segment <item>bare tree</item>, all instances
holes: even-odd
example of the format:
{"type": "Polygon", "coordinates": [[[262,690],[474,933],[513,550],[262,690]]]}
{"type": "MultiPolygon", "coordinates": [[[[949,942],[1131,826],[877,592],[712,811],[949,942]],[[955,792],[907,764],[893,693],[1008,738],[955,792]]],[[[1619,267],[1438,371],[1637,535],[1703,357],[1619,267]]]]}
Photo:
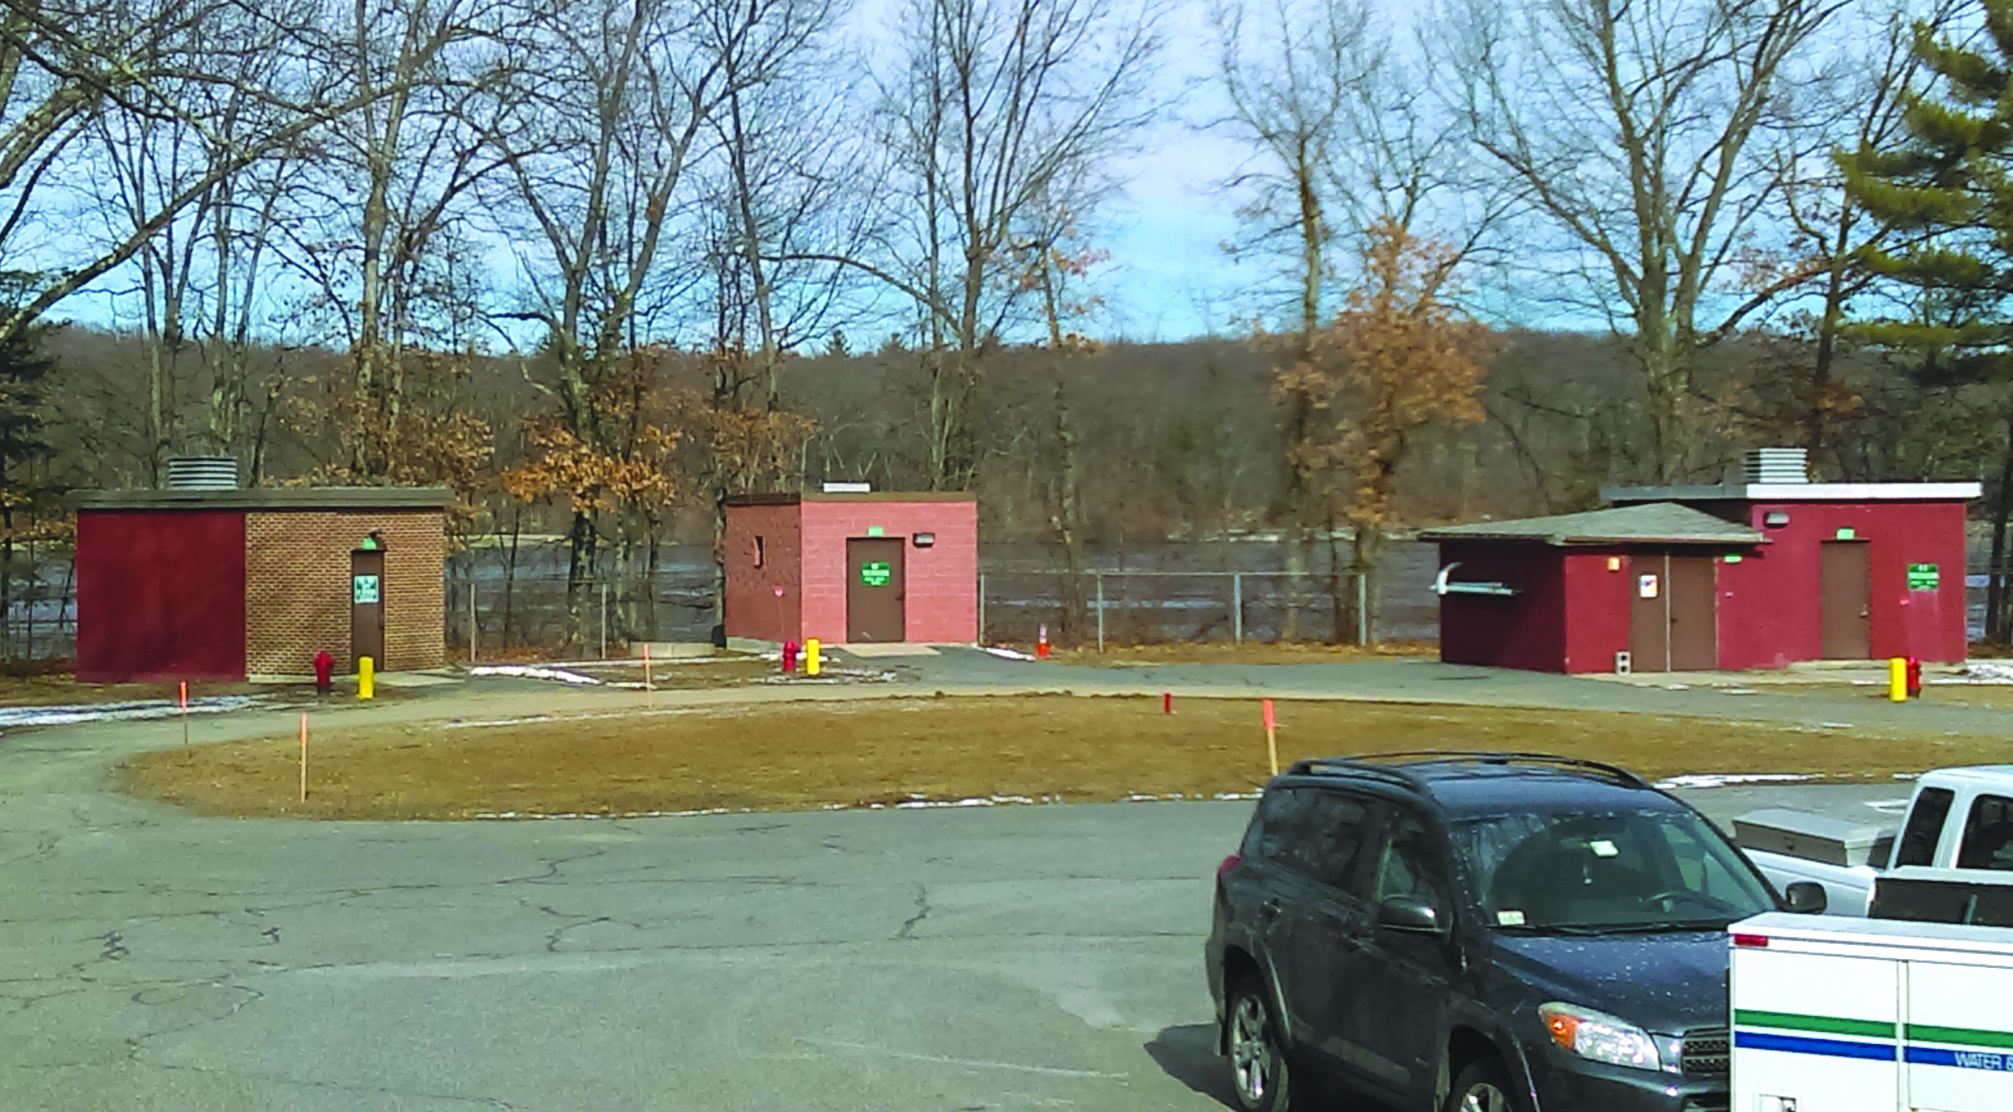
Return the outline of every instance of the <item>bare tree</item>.
{"type": "Polygon", "coordinates": [[[828,257],[874,276],[912,304],[927,388],[927,474],[935,489],[969,489],[978,464],[973,403],[981,362],[998,347],[1003,330],[1026,322],[1028,287],[1013,247],[1037,210],[1060,203],[1083,219],[1109,186],[1104,163],[1136,138],[1137,129],[1152,111],[1143,96],[1147,68],[1158,47],[1156,6],[1122,7],[1114,0],[910,0],[899,23],[903,54],[895,68],[880,80],[879,133],[890,154],[877,241],[870,253],[828,257]]]}
{"type": "Polygon", "coordinates": [[[1631,338],[1645,393],[1651,478],[1670,481],[1693,465],[1686,453],[1696,442],[1695,358],[1804,276],[1793,275],[1725,297],[1741,249],[1775,195],[1774,170],[1756,136],[1780,123],[1783,95],[1813,34],[1844,6],[1843,0],[1544,0],[1521,6],[1468,0],[1468,26],[1460,64],[1473,140],[1523,191],[1533,211],[1549,220],[1561,239],[1526,244],[1560,261],[1555,272],[1579,284],[1569,312],[1597,314],[1631,338]]]}
{"type": "MultiPolygon", "coordinates": [[[[684,206],[693,200],[687,177],[706,149],[710,124],[731,93],[760,87],[818,25],[803,13],[830,9],[806,0],[710,0],[695,7],[654,0],[598,0],[549,10],[541,50],[516,94],[517,109],[498,123],[492,136],[503,156],[535,250],[521,249],[533,303],[520,314],[539,326],[555,381],[542,385],[557,403],[562,431],[583,450],[614,454],[620,429],[602,416],[610,389],[620,389],[624,364],[642,350],[646,303],[695,282],[703,266],[674,266],[672,247],[684,206]]],[[[569,530],[567,643],[577,641],[598,538],[593,504],[574,505],[569,530]]]]}

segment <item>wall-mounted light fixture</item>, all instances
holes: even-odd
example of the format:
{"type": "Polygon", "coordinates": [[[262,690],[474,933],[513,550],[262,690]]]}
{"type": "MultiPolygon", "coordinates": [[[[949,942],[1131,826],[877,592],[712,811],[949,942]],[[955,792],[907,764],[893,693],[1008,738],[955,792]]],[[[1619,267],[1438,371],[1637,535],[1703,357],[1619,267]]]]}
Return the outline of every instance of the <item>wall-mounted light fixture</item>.
{"type": "Polygon", "coordinates": [[[1764,525],[1770,527],[1779,527],[1786,526],[1789,522],[1789,514],[1785,511],[1769,511],[1764,514],[1764,525]]]}
{"type": "Polygon", "coordinates": [[[1608,556],[1606,563],[1608,572],[1619,572],[1622,568],[1622,558],[1619,556],[1608,556]]]}
{"type": "Polygon", "coordinates": [[[918,532],[913,535],[913,543],[915,547],[924,548],[933,546],[936,540],[934,532],[918,532]]]}

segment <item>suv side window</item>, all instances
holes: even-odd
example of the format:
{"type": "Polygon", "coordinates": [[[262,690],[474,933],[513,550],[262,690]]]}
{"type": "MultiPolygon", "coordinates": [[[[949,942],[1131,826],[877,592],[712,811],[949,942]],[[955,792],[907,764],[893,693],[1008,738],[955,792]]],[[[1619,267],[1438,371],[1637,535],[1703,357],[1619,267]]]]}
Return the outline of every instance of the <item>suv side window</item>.
{"type": "Polygon", "coordinates": [[[1356,891],[1357,867],[1369,829],[1369,810],[1361,800],[1343,793],[1323,790],[1308,793],[1308,806],[1303,817],[1302,834],[1290,856],[1289,864],[1316,880],[1350,892],[1356,891]]]}
{"type": "Polygon", "coordinates": [[[1925,788],[1920,791],[1909,814],[1905,828],[1895,849],[1894,866],[1925,866],[1933,864],[1938,839],[1954,798],[1953,790],[1940,788],[1925,788]]]}
{"type": "Polygon", "coordinates": [[[2013,801],[2004,796],[1980,795],[1974,801],[1968,815],[1956,864],[1960,868],[2007,871],[2013,869],[2013,801]]]}
{"type": "Polygon", "coordinates": [[[1395,896],[1409,896],[1425,902],[1446,914],[1449,907],[1442,855],[1423,822],[1409,811],[1394,808],[1381,843],[1370,895],[1372,903],[1378,903],[1395,896]]]}
{"type": "Polygon", "coordinates": [[[1297,828],[1309,793],[1289,788],[1276,788],[1264,792],[1256,811],[1255,819],[1248,831],[1242,854],[1284,864],[1298,838],[1297,828]]]}

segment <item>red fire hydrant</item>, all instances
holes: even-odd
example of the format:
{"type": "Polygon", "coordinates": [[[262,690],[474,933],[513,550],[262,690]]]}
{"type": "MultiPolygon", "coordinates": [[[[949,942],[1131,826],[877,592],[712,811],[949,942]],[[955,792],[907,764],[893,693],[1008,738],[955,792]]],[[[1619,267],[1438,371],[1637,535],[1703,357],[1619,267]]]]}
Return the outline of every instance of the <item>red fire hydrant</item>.
{"type": "Polygon", "coordinates": [[[795,671],[799,647],[795,641],[786,641],[783,645],[781,655],[782,672],[787,674],[795,671]]]}
{"type": "Polygon", "coordinates": [[[321,650],[314,658],[315,681],[318,694],[328,695],[332,690],[332,678],[333,658],[327,650],[321,650]]]}
{"type": "Polygon", "coordinates": [[[1922,681],[1921,662],[1911,655],[1906,662],[1906,690],[1909,698],[1917,698],[1921,697],[1922,681]]]}

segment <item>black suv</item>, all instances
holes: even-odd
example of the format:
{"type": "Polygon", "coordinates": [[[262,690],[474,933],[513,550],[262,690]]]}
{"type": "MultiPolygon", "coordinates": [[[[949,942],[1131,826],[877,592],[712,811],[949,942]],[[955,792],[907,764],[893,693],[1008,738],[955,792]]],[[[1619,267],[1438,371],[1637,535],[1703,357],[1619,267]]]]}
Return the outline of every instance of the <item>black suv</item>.
{"type": "Polygon", "coordinates": [[[1252,1112],[1310,1108],[1321,1083],[1331,1079],[1412,1112],[1724,1112],[1728,1107],[1727,924],[1769,910],[1822,911],[1822,888],[1793,884],[1786,902],[1720,832],[1689,806],[1616,767],[1541,755],[1437,752],[1302,761],[1268,784],[1240,849],[1219,867],[1206,969],[1237,1097],[1252,1112]]]}

